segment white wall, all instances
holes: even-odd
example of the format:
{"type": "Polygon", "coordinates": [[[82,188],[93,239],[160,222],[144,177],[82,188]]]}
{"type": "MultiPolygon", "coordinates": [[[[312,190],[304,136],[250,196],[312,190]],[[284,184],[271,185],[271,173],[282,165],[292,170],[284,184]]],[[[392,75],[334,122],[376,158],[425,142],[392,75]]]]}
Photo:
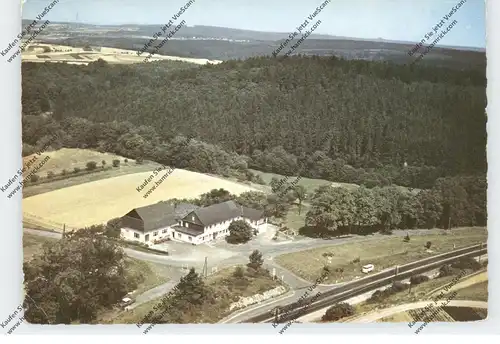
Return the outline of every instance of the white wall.
{"type": "Polygon", "coordinates": [[[249,224],[253,229],[257,229],[260,233],[267,230],[267,219],[262,219],[256,222],[240,216],[239,217],[210,226],[204,227],[204,233],[198,236],[191,236],[187,234],[176,231],[170,227],[161,228],[157,230],[144,233],[127,227],[121,229],[121,237],[126,240],[137,241],[144,243],[149,243],[153,244],[154,240],[162,239],[167,237],[184,242],[197,245],[203,243],[214,241],[213,234],[217,233],[216,240],[223,238],[229,235],[229,231],[228,228],[231,222],[239,220],[243,220],[249,224]],[[149,234],[149,242],[145,241],[145,234],[149,234]],[[134,233],[138,234],[139,238],[134,237],[134,233]],[[154,232],[158,232],[157,236],[154,236],[154,232]],[[192,240],[188,240],[190,236],[192,240]],[[166,232],[162,233],[164,229],[166,232]]]}
{"type": "Polygon", "coordinates": [[[151,231],[145,233],[130,228],[124,227],[126,228],[121,228],[121,237],[126,240],[136,241],[144,243],[152,243],[156,240],[171,237],[171,233],[172,231],[171,227],[166,227],[151,231]],[[149,233],[149,240],[145,242],[145,236],[149,233]],[[138,238],[133,234],[137,234],[139,236],[138,238]],[[154,235],[155,231],[157,234],[156,236],[154,235]]]}

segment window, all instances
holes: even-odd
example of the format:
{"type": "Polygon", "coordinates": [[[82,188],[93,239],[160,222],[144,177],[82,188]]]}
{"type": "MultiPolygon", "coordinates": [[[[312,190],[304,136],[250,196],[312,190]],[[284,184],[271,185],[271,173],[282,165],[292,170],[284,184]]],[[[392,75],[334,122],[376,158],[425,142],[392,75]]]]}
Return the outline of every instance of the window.
{"type": "Polygon", "coordinates": [[[158,231],[155,231],[153,234],[153,236],[157,236],[158,235],[158,231]]]}
{"type": "Polygon", "coordinates": [[[194,214],[191,218],[191,219],[194,223],[195,219],[194,214]]]}
{"type": "Polygon", "coordinates": [[[163,233],[167,233],[167,229],[163,229],[162,232],[163,233]]]}
{"type": "Polygon", "coordinates": [[[192,237],[191,236],[188,237],[190,242],[191,240],[192,242],[192,237]]]}
{"type": "Polygon", "coordinates": [[[186,221],[184,224],[184,227],[188,227],[188,223],[186,221]]]}
{"type": "Polygon", "coordinates": [[[138,233],[134,233],[134,238],[140,238],[140,235],[138,233]]]}

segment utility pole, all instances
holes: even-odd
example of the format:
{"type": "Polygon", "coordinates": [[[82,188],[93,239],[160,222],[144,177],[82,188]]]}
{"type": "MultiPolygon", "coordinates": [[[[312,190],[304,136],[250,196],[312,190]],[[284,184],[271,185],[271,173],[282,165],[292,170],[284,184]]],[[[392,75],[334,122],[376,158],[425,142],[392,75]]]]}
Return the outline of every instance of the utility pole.
{"type": "Polygon", "coordinates": [[[205,260],[202,274],[203,274],[206,279],[208,273],[207,262],[207,257],[205,257],[205,260]]]}
{"type": "Polygon", "coordinates": [[[449,216],[448,227],[449,231],[451,228],[451,216],[449,216]]]}
{"type": "Polygon", "coordinates": [[[63,227],[62,238],[65,238],[65,224],[63,224],[63,227]]]}

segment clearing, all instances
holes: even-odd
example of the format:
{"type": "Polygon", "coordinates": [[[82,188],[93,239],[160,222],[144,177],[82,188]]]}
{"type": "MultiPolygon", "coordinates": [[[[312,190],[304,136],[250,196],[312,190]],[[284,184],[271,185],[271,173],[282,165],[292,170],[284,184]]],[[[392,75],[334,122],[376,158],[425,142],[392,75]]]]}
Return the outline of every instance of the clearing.
{"type": "Polygon", "coordinates": [[[46,243],[53,243],[58,240],[52,238],[33,235],[25,232],[24,231],[22,240],[23,248],[23,261],[26,262],[30,260],[33,256],[41,253],[43,249],[43,245],[46,243]]]}
{"type": "MultiPolygon", "coordinates": [[[[106,47],[96,47],[92,46],[90,50],[79,47],[74,47],[62,45],[43,43],[33,43],[28,46],[22,54],[22,62],[63,62],[71,64],[82,64],[86,65],[91,62],[101,59],[109,63],[118,64],[144,63],[144,59],[150,54],[144,53],[138,56],[136,50],[130,50],[106,47]]],[[[223,62],[219,60],[210,60],[202,58],[193,58],[163,55],[155,54],[148,62],[168,60],[171,61],[179,61],[202,65],[207,63],[214,64],[223,62]]]]}
{"type": "Polygon", "coordinates": [[[411,235],[410,229],[410,242],[404,242],[403,237],[397,236],[371,240],[324,247],[280,255],[275,259],[277,263],[299,276],[309,281],[313,282],[321,272],[324,266],[329,266],[331,272],[323,284],[346,282],[357,277],[364,277],[360,270],[364,264],[375,264],[375,273],[394,266],[403,264],[453,250],[455,248],[470,246],[477,243],[486,242],[487,238],[487,232],[485,228],[465,228],[448,231],[443,230],[441,234],[419,235],[411,235]],[[432,245],[429,251],[424,246],[427,241],[431,241],[432,245]],[[335,272],[335,268],[344,268],[343,274],[335,272]]]}
{"type": "MultiPolygon", "coordinates": [[[[55,151],[44,152],[40,155],[34,154],[22,158],[24,166],[32,157],[37,156],[37,159],[33,165],[33,166],[37,166],[37,161],[42,161],[47,156],[51,158],[37,171],[38,175],[43,176],[46,172],[51,171],[58,175],[63,169],[71,173],[75,167],[79,168],[83,171],[86,167],[86,163],[90,161],[95,161],[97,164],[97,169],[102,166],[101,162],[106,160],[106,166],[111,166],[114,159],[120,160],[121,164],[124,164],[124,157],[109,153],[103,153],[88,149],[66,148],[62,148],[55,151]]],[[[128,164],[135,164],[135,160],[129,159],[128,164]]],[[[28,174],[32,170],[31,166],[24,174],[28,174]]]]}
{"type": "MultiPolygon", "coordinates": [[[[359,186],[355,184],[343,183],[338,183],[326,180],[318,179],[313,179],[304,177],[300,177],[302,178],[298,181],[298,185],[301,185],[305,187],[307,194],[313,194],[314,190],[321,186],[328,185],[332,186],[337,187],[341,186],[352,190],[359,186]]],[[[258,170],[250,169],[250,171],[257,175],[260,175],[268,186],[273,177],[277,178],[279,181],[285,178],[287,176],[273,173],[263,172],[258,170]]],[[[298,176],[289,176],[285,183],[288,184],[293,183],[298,176]]],[[[271,189],[269,186],[269,192],[271,189]]]]}
{"type": "Polygon", "coordinates": [[[122,216],[134,208],[148,205],[173,198],[194,198],[213,189],[223,188],[236,195],[243,192],[256,190],[246,185],[237,183],[195,172],[179,169],[175,169],[147,198],[143,197],[152,186],[164,176],[166,172],[162,171],[139,192],[135,189],[141,186],[147,178],[151,176],[152,172],[135,173],[91,182],[64,188],[23,199],[23,210],[24,220],[54,230],[61,231],[64,223],[68,229],[76,229],[91,225],[104,223],[113,218],[122,216]]]}
{"type": "MultiPolygon", "coordinates": [[[[278,280],[274,281],[269,275],[262,273],[254,273],[248,272],[246,267],[243,265],[244,277],[240,278],[232,276],[236,267],[227,268],[220,271],[207,277],[205,283],[218,295],[214,304],[205,304],[200,308],[195,310],[193,314],[184,314],[182,323],[216,323],[230,313],[229,308],[230,304],[236,301],[241,297],[246,297],[255,295],[282,285],[278,280]]],[[[128,311],[122,312],[113,319],[109,319],[108,323],[121,324],[125,323],[134,324],[141,322],[144,318],[155,306],[161,302],[162,298],[158,298],[128,311]]],[[[146,325],[140,329],[145,329],[146,325]]]]}

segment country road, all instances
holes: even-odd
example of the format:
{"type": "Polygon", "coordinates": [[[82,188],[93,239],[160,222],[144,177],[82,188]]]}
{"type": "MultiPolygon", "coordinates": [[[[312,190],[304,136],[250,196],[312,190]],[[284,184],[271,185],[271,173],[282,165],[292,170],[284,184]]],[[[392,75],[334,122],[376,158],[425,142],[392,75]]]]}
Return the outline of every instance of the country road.
{"type": "MultiPolygon", "coordinates": [[[[271,240],[276,229],[272,227],[269,231],[258,236],[253,240],[245,244],[237,245],[231,245],[222,240],[213,243],[194,246],[170,241],[167,246],[174,251],[174,254],[167,256],[124,248],[125,253],[132,258],[180,268],[193,267],[198,271],[202,270],[204,263],[204,256],[208,257],[209,273],[212,267],[217,271],[231,266],[247,264],[249,256],[254,249],[261,251],[265,260],[263,265],[272,273],[274,268],[277,276],[290,286],[291,291],[285,299],[277,298],[263,304],[247,307],[244,311],[246,318],[274,308],[278,304],[277,299],[286,303],[295,302],[302,296],[301,290],[309,287],[312,284],[275,263],[274,258],[282,254],[306,250],[319,247],[340,245],[350,242],[360,242],[376,240],[387,237],[378,233],[366,236],[355,235],[331,239],[315,239],[305,238],[294,241],[280,242],[275,242],[271,240]]],[[[134,307],[149,301],[166,293],[175,286],[183,275],[187,272],[179,269],[175,276],[170,276],[169,282],[153,288],[137,296],[134,307]]],[[[62,237],[61,233],[24,228],[29,234],[58,239],[62,237]]],[[[424,235],[442,233],[443,229],[433,229],[429,230],[411,230],[412,235],[424,235]]],[[[319,291],[323,292],[339,285],[318,285],[314,292],[319,291]]],[[[404,230],[394,230],[392,236],[404,237],[408,231],[404,230]]],[[[234,312],[236,320],[243,312],[234,312]]],[[[454,229],[455,232],[462,229],[454,229]]]]}

